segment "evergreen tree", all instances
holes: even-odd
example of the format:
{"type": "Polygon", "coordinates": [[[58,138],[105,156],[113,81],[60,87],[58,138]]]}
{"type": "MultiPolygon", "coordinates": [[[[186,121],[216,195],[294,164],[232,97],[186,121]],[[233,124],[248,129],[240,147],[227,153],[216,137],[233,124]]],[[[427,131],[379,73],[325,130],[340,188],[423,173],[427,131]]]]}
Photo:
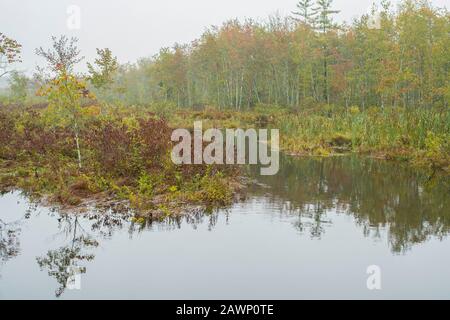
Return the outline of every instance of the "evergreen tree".
{"type": "Polygon", "coordinates": [[[333,10],[331,9],[333,0],[317,0],[317,7],[313,9],[314,14],[315,18],[315,22],[317,26],[317,29],[323,33],[326,33],[331,30],[336,29],[337,25],[335,24],[332,16],[340,12],[341,11],[333,10]]]}
{"type": "Polygon", "coordinates": [[[331,9],[333,0],[318,0],[317,3],[318,7],[315,8],[314,11],[317,16],[315,21],[316,29],[323,34],[321,38],[322,42],[323,54],[323,74],[324,88],[323,92],[325,101],[329,104],[330,103],[329,84],[329,63],[328,61],[330,53],[329,54],[328,37],[328,32],[337,28],[337,26],[334,22],[333,15],[339,13],[339,11],[333,10],[331,9]]]}
{"type": "Polygon", "coordinates": [[[291,12],[294,16],[294,20],[302,22],[308,25],[314,25],[316,13],[313,8],[313,1],[311,0],[299,0],[299,1],[296,6],[298,11],[291,12]]]}

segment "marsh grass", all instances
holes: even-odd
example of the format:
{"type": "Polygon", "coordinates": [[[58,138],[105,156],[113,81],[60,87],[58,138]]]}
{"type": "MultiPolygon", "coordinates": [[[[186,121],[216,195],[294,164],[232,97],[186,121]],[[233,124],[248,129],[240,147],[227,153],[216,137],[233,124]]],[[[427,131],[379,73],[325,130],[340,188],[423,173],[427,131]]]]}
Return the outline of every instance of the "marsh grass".
{"type": "Polygon", "coordinates": [[[192,127],[194,121],[202,119],[204,128],[275,128],[280,130],[281,147],[284,152],[295,155],[328,156],[349,153],[359,153],[385,159],[391,159],[408,161],[415,165],[429,168],[433,170],[442,169],[446,172],[450,172],[450,112],[448,108],[411,108],[391,107],[387,108],[373,107],[362,110],[356,106],[347,108],[332,106],[323,106],[302,110],[290,109],[273,106],[259,106],[250,111],[241,112],[208,108],[201,111],[182,110],[175,113],[169,120],[173,127],[192,127]]]}
{"type": "Polygon", "coordinates": [[[349,109],[330,109],[312,114],[304,112],[293,115],[287,115],[278,119],[277,123],[280,127],[281,132],[283,149],[291,153],[302,153],[313,154],[325,152],[332,154],[342,149],[355,152],[366,153],[388,158],[411,160],[419,160],[425,156],[431,161],[435,160],[442,166],[448,166],[450,151],[450,112],[444,109],[438,110],[434,109],[370,108],[362,112],[356,106],[349,109]]]}

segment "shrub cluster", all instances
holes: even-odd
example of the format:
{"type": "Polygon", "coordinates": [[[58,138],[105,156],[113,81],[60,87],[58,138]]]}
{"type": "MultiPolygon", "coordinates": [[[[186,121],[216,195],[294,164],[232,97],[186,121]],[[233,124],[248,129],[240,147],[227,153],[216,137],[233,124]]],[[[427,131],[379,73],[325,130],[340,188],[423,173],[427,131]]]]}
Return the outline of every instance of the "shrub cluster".
{"type": "Polygon", "coordinates": [[[142,210],[159,210],[166,214],[175,203],[186,202],[221,206],[229,203],[231,198],[229,179],[237,174],[237,168],[201,165],[178,166],[172,163],[170,156],[172,145],[170,138],[172,130],[166,121],[151,113],[125,114],[103,110],[97,113],[86,115],[83,119],[79,133],[82,158],[82,169],[77,167],[77,152],[73,130],[68,126],[49,123],[45,111],[31,109],[12,112],[0,112],[0,185],[4,187],[18,187],[37,195],[45,195],[50,194],[55,201],[69,205],[77,205],[85,198],[97,194],[102,193],[117,199],[129,201],[134,208],[142,210]]]}

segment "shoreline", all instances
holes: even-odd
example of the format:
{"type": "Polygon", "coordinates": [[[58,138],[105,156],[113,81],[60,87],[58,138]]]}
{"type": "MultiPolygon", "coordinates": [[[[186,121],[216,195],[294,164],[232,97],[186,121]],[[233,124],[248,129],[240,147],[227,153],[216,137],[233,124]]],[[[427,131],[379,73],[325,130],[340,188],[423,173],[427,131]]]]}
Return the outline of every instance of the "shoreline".
{"type": "Polygon", "coordinates": [[[224,205],[197,202],[185,200],[184,194],[177,198],[173,198],[170,193],[156,195],[152,198],[148,200],[152,203],[154,207],[150,209],[142,209],[133,207],[131,201],[126,199],[122,199],[112,190],[89,194],[83,197],[78,196],[79,202],[75,204],[60,202],[55,194],[35,192],[31,190],[27,190],[17,185],[5,184],[3,180],[5,176],[12,176],[15,174],[2,172],[0,175],[0,193],[4,194],[6,193],[19,192],[31,200],[32,203],[64,213],[71,214],[82,214],[94,211],[107,214],[110,211],[119,211],[125,213],[130,213],[133,217],[138,218],[163,219],[169,217],[182,217],[200,211],[208,211],[227,207],[237,202],[245,200],[248,187],[256,181],[249,179],[246,175],[242,175],[226,179],[230,187],[231,196],[229,203],[223,204],[224,205]]]}
{"type": "MultiPolygon", "coordinates": [[[[110,211],[118,211],[132,214],[133,218],[155,219],[160,220],[169,217],[182,217],[200,211],[208,211],[222,208],[226,208],[247,198],[247,191],[251,185],[260,185],[256,180],[245,174],[241,174],[234,177],[230,177],[226,178],[231,196],[228,203],[221,205],[188,201],[181,193],[180,197],[174,198],[168,193],[156,195],[152,199],[148,199],[153,205],[153,209],[144,209],[134,208],[130,200],[120,198],[113,190],[109,190],[96,193],[88,194],[83,197],[79,197],[79,203],[73,204],[60,202],[55,194],[35,192],[31,190],[27,190],[17,185],[5,184],[4,179],[5,176],[14,176],[14,172],[4,172],[3,164],[4,160],[0,160],[0,189],[1,193],[7,193],[18,191],[22,193],[36,204],[68,214],[83,214],[91,211],[95,211],[106,214],[110,211]]],[[[349,152],[336,154],[322,155],[301,154],[289,153],[282,151],[281,153],[286,156],[298,159],[303,158],[317,158],[349,157],[353,156],[370,158],[378,160],[399,163],[403,163],[410,168],[420,170],[425,172],[426,168],[415,166],[408,161],[403,161],[396,159],[368,154],[364,154],[356,152],[349,152]]],[[[448,173],[444,170],[433,171],[430,176],[443,174],[447,177],[448,173]]]]}

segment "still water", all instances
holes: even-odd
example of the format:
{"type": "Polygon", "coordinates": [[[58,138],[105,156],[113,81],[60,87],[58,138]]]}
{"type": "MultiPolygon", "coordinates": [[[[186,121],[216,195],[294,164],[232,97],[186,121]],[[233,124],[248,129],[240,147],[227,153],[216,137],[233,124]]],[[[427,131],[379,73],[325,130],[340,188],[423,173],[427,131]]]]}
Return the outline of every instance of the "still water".
{"type": "Polygon", "coordinates": [[[431,179],[400,164],[367,159],[348,157],[324,159],[298,159],[283,157],[279,174],[273,177],[256,177],[259,182],[249,190],[247,199],[228,208],[211,213],[198,213],[188,217],[158,222],[133,223],[130,214],[118,212],[69,215],[34,205],[18,192],[5,194],[0,199],[0,299],[20,298],[57,299],[121,298],[178,299],[299,299],[319,298],[342,299],[450,298],[450,184],[448,179],[431,179]],[[369,290],[367,286],[367,268],[374,265],[379,267],[381,290],[369,290]]]}

